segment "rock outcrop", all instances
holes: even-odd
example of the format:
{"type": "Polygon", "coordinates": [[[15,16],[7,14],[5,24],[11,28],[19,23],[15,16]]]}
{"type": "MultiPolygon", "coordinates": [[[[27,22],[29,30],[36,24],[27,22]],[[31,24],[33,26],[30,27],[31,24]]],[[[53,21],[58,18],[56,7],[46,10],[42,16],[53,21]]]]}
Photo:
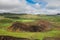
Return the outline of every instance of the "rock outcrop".
{"type": "Polygon", "coordinates": [[[14,22],[8,29],[8,30],[15,31],[21,31],[34,32],[38,32],[47,31],[52,29],[52,27],[51,23],[50,23],[46,21],[39,20],[39,21],[32,22],[30,23],[26,23],[18,22],[14,22]]]}

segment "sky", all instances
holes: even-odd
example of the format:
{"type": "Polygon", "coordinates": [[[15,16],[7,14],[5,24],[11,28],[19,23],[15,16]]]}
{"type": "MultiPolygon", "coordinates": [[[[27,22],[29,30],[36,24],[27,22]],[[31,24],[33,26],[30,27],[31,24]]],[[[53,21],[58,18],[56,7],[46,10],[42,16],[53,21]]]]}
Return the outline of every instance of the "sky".
{"type": "Polygon", "coordinates": [[[60,13],[60,0],[0,0],[0,13],[5,12],[17,13],[21,13],[34,14],[55,14],[60,13]]]}

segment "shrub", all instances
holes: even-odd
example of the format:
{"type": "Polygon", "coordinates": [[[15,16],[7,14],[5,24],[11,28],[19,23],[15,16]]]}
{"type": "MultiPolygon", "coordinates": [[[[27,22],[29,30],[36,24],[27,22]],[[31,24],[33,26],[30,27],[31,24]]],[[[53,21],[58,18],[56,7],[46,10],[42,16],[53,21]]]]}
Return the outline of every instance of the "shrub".
{"type": "Polygon", "coordinates": [[[1,18],[0,23],[9,23],[14,22],[12,20],[8,19],[2,19],[1,18]]]}

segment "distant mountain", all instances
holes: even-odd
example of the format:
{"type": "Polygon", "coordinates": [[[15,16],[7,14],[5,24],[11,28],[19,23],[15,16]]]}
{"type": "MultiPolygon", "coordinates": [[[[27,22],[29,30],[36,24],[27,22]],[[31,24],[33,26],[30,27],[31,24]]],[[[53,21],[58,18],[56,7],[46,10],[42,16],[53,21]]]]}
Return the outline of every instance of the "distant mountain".
{"type": "Polygon", "coordinates": [[[0,13],[0,15],[24,15],[28,13],[18,13],[20,14],[16,13],[0,13]]]}
{"type": "Polygon", "coordinates": [[[57,15],[60,15],[60,13],[57,13],[57,15]]]}

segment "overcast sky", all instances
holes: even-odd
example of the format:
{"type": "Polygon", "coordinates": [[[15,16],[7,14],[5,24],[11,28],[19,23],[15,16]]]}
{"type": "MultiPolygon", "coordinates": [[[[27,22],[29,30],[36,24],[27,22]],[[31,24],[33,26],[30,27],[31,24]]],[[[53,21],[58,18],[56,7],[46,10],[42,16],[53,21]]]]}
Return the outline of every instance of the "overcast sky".
{"type": "Polygon", "coordinates": [[[0,0],[0,12],[10,12],[21,13],[25,13],[38,14],[53,14],[60,13],[60,0],[0,0]]]}

